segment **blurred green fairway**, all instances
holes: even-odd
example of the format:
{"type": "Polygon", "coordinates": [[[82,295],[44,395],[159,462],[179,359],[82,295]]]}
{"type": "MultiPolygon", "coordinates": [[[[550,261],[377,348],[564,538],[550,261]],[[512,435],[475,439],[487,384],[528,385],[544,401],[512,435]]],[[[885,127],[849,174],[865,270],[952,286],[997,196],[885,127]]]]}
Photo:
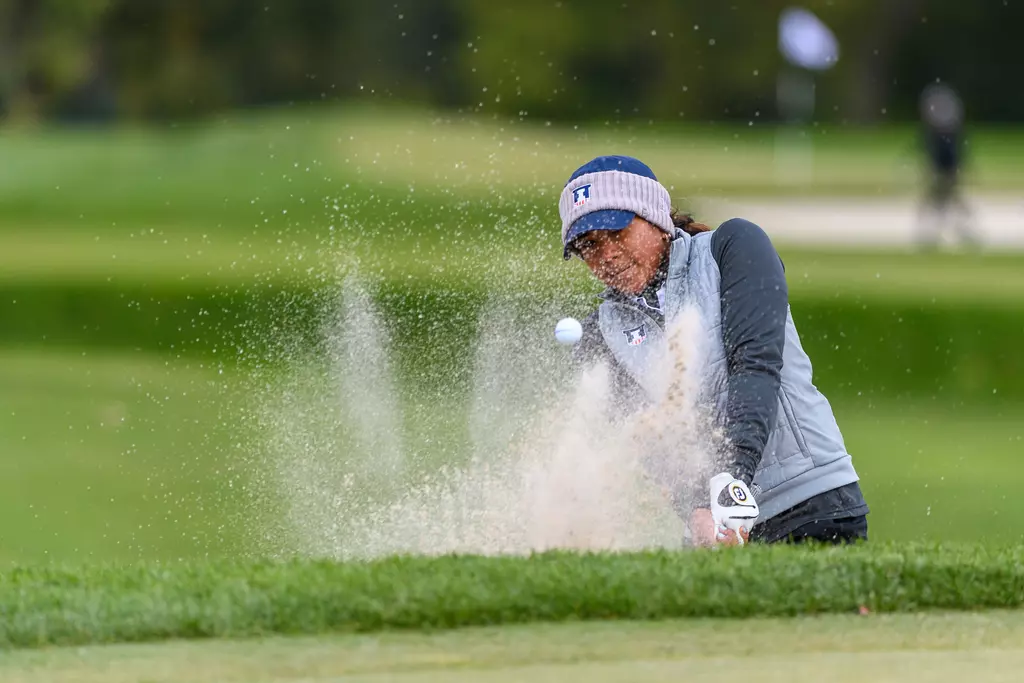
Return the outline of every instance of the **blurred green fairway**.
{"type": "MultiPolygon", "coordinates": [[[[778,186],[771,178],[772,131],[758,126],[565,130],[516,122],[447,119],[400,112],[307,110],[227,118],[207,125],[154,130],[3,132],[0,142],[0,399],[0,563],[120,561],[251,554],[289,547],[288,540],[266,537],[281,503],[262,488],[252,397],[254,370],[269,372],[260,343],[304,345],[340,273],[356,273],[367,279],[390,326],[406,417],[406,438],[427,443],[432,426],[464,423],[468,342],[483,303],[492,291],[550,301],[568,314],[583,315],[596,288],[578,262],[563,264],[557,249],[555,198],[566,173],[584,157],[608,151],[639,154],[664,171],[679,198],[791,193],[872,195],[913,190],[916,170],[912,130],[816,130],[816,175],[807,187],[778,186]]],[[[832,400],[871,505],[874,538],[1020,541],[1021,499],[1010,494],[1021,483],[1023,362],[1017,352],[1024,323],[1024,256],[807,251],[783,244],[795,315],[822,389],[832,400]]],[[[975,188],[995,192],[1021,186],[1024,133],[980,130],[975,141],[975,188]]],[[[423,446],[439,466],[446,449],[423,446]]]]}
{"type": "Polygon", "coordinates": [[[0,352],[0,508],[0,562],[127,561],[145,557],[172,559],[180,557],[224,556],[243,551],[246,528],[233,521],[241,508],[237,494],[245,474],[233,470],[230,447],[240,425],[231,423],[232,410],[218,408],[218,400],[230,395],[224,376],[200,368],[168,363],[157,356],[125,353],[17,350],[0,352]]]}
{"type": "MultiPolygon", "coordinates": [[[[272,229],[298,214],[321,211],[335,197],[355,198],[357,205],[408,207],[420,200],[444,198],[454,205],[468,199],[485,205],[503,198],[519,201],[553,200],[569,172],[586,159],[603,153],[629,153],[647,160],[677,199],[725,195],[787,194],[865,197],[918,191],[921,169],[914,128],[813,127],[805,133],[814,151],[813,171],[805,184],[778,181],[774,163],[776,130],[770,126],[721,123],[557,127],[529,121],[463,117],[402,109],[344,109],[305,107],[266,113],[229,113],[213,122],[142,129],[5,130],[0,140],[5,166],[0,176],[0,201],[5,221],[131,228],[126,221],[152,225],[257,227],[265,218],[272,229]]],[[[985,191],[1016,191],[1024,180],[1018,161],[1024,148],[1024,133],[1015,128],[978,128],[971,136],[970,188],[985,191]]],[[[474,214],[474,207],[462,203],[462,211],[474,214]]]]}
{"type": "MultiPolygon", "coordinates": [[[[233,556],[289,547],[290,539],[263,540],[263,528],[279,528],[261,515],[273,514],[273,500],[257,504],[241,491],[260,466],[249,403],[243,397],[239,378],[233,388],[218,374],[144,358],[46,352],[8,352],[0,355],[0,514],[6,523],[0,529],[0,562],[121,561],[233,556]]],[[[833,401],[873,512],[871,518],[873,538],[1015,542],[1023,535],[1013,521],[1021,512],[1021,503],[1011,492],[1024,483],[1024,472],[1016,465],[1022,449],[1022,428],[1016,409],[955,409],[930,406],[923,402],[890,402],[869,406],[851,399],[833,401]]],[[[458,424],[466,418],[452,413],[451,403],[415,411],[416,424],[407,425],[411,438],[437,436],[438,425],[458,424]]]]}
{"type": "Polygon", "coordinates": [[[901,683],[909,678],[936,683],[958,683],[971,677],[994,683],[1016,681],[1024,661],[1024,618],[1018,612],[810,617],[791,619],[716,620],[710,619],[658,622],[617,622],[480,628],[429,634],[396,633],[229,641],[180,642],[17,651],[0,660],[0,675],[9,683],[117,683],[144,680],[154,683],[188,683],[215,680],[225,683],[327,681],[543,681],[583,680],[604,682],[719,681],[723,674],[772,682],[801,683],[826,679],[838,682],[870,681],[901,683]],[[756,641],[740,634],[757,633],[756,641]]]}

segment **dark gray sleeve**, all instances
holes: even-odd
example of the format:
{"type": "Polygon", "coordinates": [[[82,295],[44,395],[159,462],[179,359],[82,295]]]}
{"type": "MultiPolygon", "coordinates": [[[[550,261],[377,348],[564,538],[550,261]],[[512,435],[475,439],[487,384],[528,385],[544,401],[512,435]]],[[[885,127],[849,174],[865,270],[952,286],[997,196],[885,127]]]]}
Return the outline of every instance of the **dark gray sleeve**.
{"type": "Polygon", "coordinates": [[[721,274],[721,309],[729,391],[725,417],[726,434],[732,446],[731,474],[750,484],[761,459],[770,430],[776,421],[788,306],[788,290],[782,262],[766,233],[757,225],[743,219],[733,219],[723,223],[711,236],[711,249],[721,274]]]}
{"type": "Polygon", "coordinates": [[[605,343],[599,324],[599,313],[595,311],[581,321],[583,336],[573,349],[572,362],[577,371],[595,363],[604,362],[608,364],[610,375],[610,408],[613,414],[632,412],[640,406],[643,394],[641,387],[625,368],[620,365],[605,343]]]}
{"type": "Polygon", "coordinates": [[[580,321],[583,331],[581,339],[572,349],[572,360],[575,365],[582,366],[592,363],[607,360],[610,356],[600,331],[599,324],[598,312],[596,310],[580,321]]]}

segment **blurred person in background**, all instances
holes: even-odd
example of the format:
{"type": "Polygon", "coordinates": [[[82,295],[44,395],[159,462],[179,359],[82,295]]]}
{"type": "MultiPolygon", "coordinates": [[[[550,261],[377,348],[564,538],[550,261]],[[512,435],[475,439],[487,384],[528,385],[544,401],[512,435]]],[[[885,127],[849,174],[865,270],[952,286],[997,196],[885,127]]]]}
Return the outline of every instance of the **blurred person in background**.
{"type": "MultiPolygon", "coordinates": [[[[803,350],[789,308],[788,290],[782,261],[764,230],[749,221],[733,218],[714,230],[672,210],[670,195],[648,166],[629,156],[601,156],[576,169],[563,189],[559,200],[564,257],[579,256],[597,279],[607,286],[598,309],[583,321],[583,335],[573,352],[579,366],[606,361],[611,371],[615,413],[628,414],[651,404],[657,420],[656,374],[663,375],[668,369],[654,366],[667,329],[687,306],[697,307],[700,322],[697,343],[708,352],[697,373],[727,441],[725,451],[704,476],[684,475],[675,481],[662,481],[696,545],[814,541],[841,543],[867,539],[867,508],[853,464],[828,401],[812,383],[811,361],[803,350]]],[[[683,451],[688,445],[672,443],[668,449],[683,451]]]]}
{"type": "Polygon", "coordinates": [[[928,185],[918,218],[916,240],[921,247],[930,248],[937,246],[947,234],[952,241],[969,246],[977,246],[980,242],[972,213],[960,190],[961,177],[965,159],[964,113],[961,99],[950,86],[939,83],[925,87],[920,99],[920,111],[922,123],[922,142],[928,165],[928,185]]]}

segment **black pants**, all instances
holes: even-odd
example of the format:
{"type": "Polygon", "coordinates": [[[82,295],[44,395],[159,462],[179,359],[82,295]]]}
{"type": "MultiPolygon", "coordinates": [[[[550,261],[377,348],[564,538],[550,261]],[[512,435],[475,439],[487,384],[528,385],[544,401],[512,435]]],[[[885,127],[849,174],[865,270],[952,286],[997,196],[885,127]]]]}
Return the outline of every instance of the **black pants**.
{"type": "Polygon", "coordinates": [[[776,543],[804,544],[809,543],[822,543],[840,545],[867,540],[867,520],[865,514],[860,516],[821,520],[816,520],[798,527],[787,535],[774,541],[776,543]]]}

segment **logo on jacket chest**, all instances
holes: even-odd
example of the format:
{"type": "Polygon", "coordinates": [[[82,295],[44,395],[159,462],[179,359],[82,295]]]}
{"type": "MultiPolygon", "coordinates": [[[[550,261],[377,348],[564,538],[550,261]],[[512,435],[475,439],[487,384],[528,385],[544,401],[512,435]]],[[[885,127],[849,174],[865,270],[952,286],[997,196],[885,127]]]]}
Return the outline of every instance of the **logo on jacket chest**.
{"type": "Polygon", "coordinates": [[[622,333],[626,336],[627,344],[631,346],[638,346],[644,343],[647,338],[646,324],[642,324],[637,327],[630,329],[623,330],[622,333]]]}

